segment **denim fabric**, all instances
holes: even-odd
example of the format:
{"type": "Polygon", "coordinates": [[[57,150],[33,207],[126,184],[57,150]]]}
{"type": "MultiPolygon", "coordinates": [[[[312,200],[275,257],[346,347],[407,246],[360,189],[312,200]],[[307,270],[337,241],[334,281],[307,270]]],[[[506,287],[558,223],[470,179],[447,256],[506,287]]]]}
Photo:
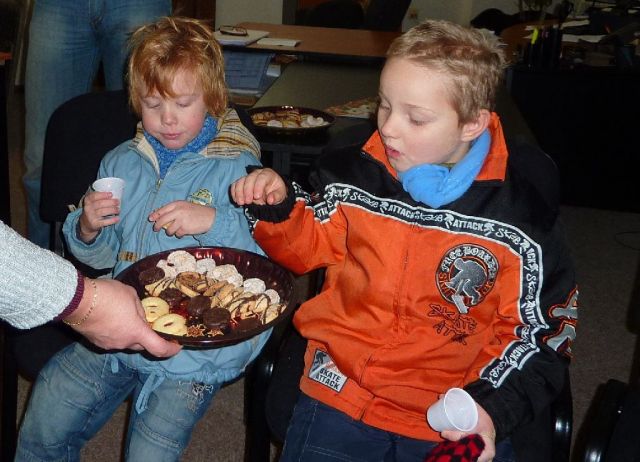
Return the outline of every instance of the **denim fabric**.
{"type": "MultiPolygon", "coordinates": [[[[354,462],[424,462],[427,454],[435,447],[437,443],[405,437],[369,426],[360,421],[354,420],[345,414],[301,393],[288,428],[283,451],[280,462],[303,461],[307,462],[335,460],[354,462]]],[[[510,442],[506,440],[498,445],[494,462],[515,462],[510,442]]]]}
{"type": "MultiPolygon", "coordinates": [[[[77,343],[68,347],[53,357],[42,370],[35,383],[19,435],[16,461],[80,461],[80,448],[105,424],[117,407],[133,392],[134,400],[141,390],[148,377],[121,364],[116,368],[112,367],[113,356],[109,354],[96,354],[77,343]]],[[[147,409],[141,415],[132,410],[128,427],[126,451],[127,460],[177,461],[189,442],[193,426],[203,415],[218,389],[219,385],[207,385],[166,379],[150,395],[147,409]]]]}
{"type": "Polygon", "coordinates": [[[140,25],[171,13],[171,0],[35,0],[29,32],[29,44],[25,76],[25,97],[26,123],[24,159],[26,168],[24,180],[28,201],[28,236],[31,241],[46,248],[49,240],[49,226],[40,220],[39,213],[41,169],[45,134],[48,121],[53,112],[58,106],[76,96],[90,91],[101,61],[104,69],[106,89],[113,90],[124,88],[123,70],[128,52],[126,42],[130,33],[140,25]]]}

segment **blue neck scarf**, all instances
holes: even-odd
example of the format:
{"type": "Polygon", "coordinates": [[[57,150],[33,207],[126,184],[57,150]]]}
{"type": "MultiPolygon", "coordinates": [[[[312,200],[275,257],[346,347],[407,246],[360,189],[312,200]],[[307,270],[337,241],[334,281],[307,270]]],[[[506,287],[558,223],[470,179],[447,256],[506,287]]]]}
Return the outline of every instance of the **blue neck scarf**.
{"type": "Polygon", "coordinates": [[[197,153],[209,144],[213,139],[217,132],[217,121],[211,115],[207,114],[205,118],[203,126],[200,132],[195,138],[182,148],[173,150],[167,148],[159,141],[145,130],[143,134],[154,150],[158,159],[160,172],[160,178],[164,178],[169,168],[178,157],[187,152],[192,152],[197,153]]]}
{"type": "Polygon", "coordinates": [[[397,173],[405,191],[409,193],[413,199],[434,208],[438,208],[445,204],[451,203],[467,191],[479,172],[489,151],[491,137],[487,129],[472,143],[469,151],[464,158],[450,169],[442,165],[430,164],[423,164],[415,166],[403,172],[397,173]]]}

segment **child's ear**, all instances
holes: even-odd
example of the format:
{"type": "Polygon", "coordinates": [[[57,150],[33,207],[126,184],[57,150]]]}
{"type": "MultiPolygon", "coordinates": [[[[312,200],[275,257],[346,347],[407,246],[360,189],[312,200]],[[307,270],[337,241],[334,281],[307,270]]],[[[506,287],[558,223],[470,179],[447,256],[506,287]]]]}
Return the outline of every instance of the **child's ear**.
{"type": "Polygon", "coordinates": [[[471,141],[477,138],[487,127],[490,121],[491,116],[489,111],[485,109],[479,110],[479,112],[477,117],[473,120],[464,124],[462,132],[462,141],[471,141]]]}

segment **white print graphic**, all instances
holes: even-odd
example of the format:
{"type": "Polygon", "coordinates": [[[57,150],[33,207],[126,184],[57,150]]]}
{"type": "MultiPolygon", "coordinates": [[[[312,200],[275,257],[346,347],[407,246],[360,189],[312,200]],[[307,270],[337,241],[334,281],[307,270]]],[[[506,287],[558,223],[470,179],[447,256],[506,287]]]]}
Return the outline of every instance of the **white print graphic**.
{"type": "Polygon", "coordinates": [[[341,373],[329,355],[325,352],[317,349],[314,354],[314,359],[308,374],[309,378],[330,388],[337,392],[340,392],[346,382],[347,377],[341,373]]]}

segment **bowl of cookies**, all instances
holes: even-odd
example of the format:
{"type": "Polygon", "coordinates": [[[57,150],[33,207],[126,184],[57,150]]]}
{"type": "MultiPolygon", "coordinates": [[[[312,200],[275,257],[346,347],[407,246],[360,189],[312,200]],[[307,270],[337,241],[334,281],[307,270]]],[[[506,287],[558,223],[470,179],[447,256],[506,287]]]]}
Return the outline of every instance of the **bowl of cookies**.
{"type": "Polygon", "coordinates": [[[268,106],[251,108],[247,110],[255,127],[258,132],[268,135],[288,136],[309,135],[315,135],[324,134],[335,122],[335,116],[316,109],[283,105],[285,106],[268,106]]]}
{"type": "Polygon", "coordinates": [[[117,279],[133,287],[137,292],[145,311],[145,316],[151,327],[163,337],[174,340],[188,347],[201,348],[215,348],[238,343],[261,333],[287,318],[293,308],[294,277],[290,272],[267,258],[249,251],[219,247],[192,247],[161,252],[145,257],[132,265],[118,275],[117,279]]]}

